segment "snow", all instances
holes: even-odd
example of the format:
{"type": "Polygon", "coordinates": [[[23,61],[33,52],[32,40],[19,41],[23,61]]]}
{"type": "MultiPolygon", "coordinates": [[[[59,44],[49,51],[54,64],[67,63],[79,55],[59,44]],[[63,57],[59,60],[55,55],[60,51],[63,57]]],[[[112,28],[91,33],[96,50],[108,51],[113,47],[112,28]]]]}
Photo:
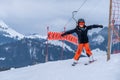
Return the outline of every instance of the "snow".
{"type": "MultiPolygon", "coordinates": [[[[73,61],[72,59],[68,60],[64,60],[51,62],[44,63],[33,66],[30,66],[23,68],[16,69],[12,68],[12,69],[8,71],[0,72],[0,76],[1,80],[120,80],[120,76],[119,78],[120,72],[120,54],[117,54],[111,55],[111,60],[108,62],[106,62],[106,54],[104,55],[95,56],[97,60],[97,61],[89,65],[85,66],[84,63],[86,63],[88,59],[87,57],[80,58],[79,63],[79,64],[73,67],[71,64],[73,61]]],[[[100,51],[99,53],[99,51],[95,54],[100,53],[102,52],[100,51]]]]}
{"type": "Polygon", "coordinates": [[[37,39],[35,38],[43,39],[47,39],[47,36],[43,36],[39,34],[32,34],[34,35],[25,36],[26,38],[37,39]]]}
{"type": "Polygon", "coordinates": [[[3,35],[7,37],[13,38],[17,39],[16,38],[19,40],[25,38],[23,37],[27,38],[36,39],[37,38],[42,39],[46,39],[47,37],[48,36],[43,36],[38,34],[34,34],[32,35],[26,36],[17,32],[13,29],[9,27],[8,28],[8,24],[7,26],[1,19],[0,22],[0,31],[5,33],[3,35]]]}
{"type": "Polygon", "coordinates": [[[0,31],[7,33],[5,34],[4,35],[4,36],[14,38],[20,39],[24,38],[24,35],[21,34],[17,32],[11,28],[6,25],[1,19],[0,22],[0,31]]]}
{"type": "Polygon", "coordinates": [[[3,61],[7,58],[4,57],[0,57],[0,61],[3,61]]]}
{"type": "Polygon", "coordinates": [[[91,30],[89,30],[88,35],[92,36],[94,32],[95,33],[99,33],[102,29],[103,28],[95,28],[91,30]]]}
{"type": "Polygon", "coordinates": [[[64,45],[62,42],[62,41],[53,40],[55,41],[49,40],[48,43],[53,44],[53,45],[62,47],[63,46],[64,50],[66,48],[70,51],[74,52],[74,51],[71,47],[64,43],[64,45]]]}
{"type": "Polygon", "coordinates": [[[97,56],[104,55],[102,56],[106,55],[106,52],[99,49],[100,48],[95,48],[97,49],[92,50],[92,52],[94,56],[97,56]]]}
{"type": "Polygon", "coordinates": [[[102,44],[100,43],[104,42],[105,39],[104,38],[102,35],[99,35],[92,40],[94,42],[98,42],[98,44],[102,44]]]}

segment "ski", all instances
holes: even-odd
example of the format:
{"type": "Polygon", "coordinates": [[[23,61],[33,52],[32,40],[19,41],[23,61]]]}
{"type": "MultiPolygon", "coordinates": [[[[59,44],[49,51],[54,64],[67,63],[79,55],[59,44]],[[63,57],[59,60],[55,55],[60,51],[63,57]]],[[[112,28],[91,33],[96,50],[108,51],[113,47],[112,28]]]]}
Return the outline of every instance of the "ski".
{"type": "Polygon", "coordinates": [[[72,66],[76,66],[78,63],[79,62],[73,62],[72,66]]]}
{"type": "Polygon", "coordinates": [[[89,61],[89,62],[84,64],[84,65],[88,65],[95,62],[96,61],[98,60],[92,60],[94,61],[89,61]]]}

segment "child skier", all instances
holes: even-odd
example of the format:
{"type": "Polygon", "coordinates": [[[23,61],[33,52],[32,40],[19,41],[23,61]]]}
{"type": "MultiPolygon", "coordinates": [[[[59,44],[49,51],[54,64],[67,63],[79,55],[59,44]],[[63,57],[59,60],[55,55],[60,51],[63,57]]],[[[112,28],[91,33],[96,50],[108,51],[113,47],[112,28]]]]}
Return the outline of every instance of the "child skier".
{"type": "Polygon", "coordinates": [[[80,19],[79,18],[78,23],[75,29],[70,30],[65,32],[62,34],[60,35],[64,37],[64,36],[69,34],[76,33],[78,37],[78,43],[79,41],[78,47],[76,51],[75,55],[73,59],[74,59],[74,61],[72,65],[72,66],[76,66],[74,65],[77,64],[80,56],[83,49],[84,47],[86,52],[86,53],[90,60],[88,61],[91,62],[95,59],[93,59],[91,50],[89,44],[88,35],[87,37],[88,30],[92,29],[93,28],[103,28],[103,26],[101,25],[94,25],[86,26],[85,24],[85,20],[84,19],[80,19]]]}

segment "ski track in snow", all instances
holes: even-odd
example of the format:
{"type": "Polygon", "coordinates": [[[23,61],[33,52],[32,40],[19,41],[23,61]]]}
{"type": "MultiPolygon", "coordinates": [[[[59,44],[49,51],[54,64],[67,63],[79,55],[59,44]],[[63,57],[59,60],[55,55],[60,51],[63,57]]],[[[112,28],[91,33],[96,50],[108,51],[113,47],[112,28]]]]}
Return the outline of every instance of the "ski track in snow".
{"type": "Polygon", "coordinates": [[[44,63],[32,66],[30,66],[22,68],[16,69],[12,69],[8,71],[0,72],[0,80],[120,80],[120,76],[119,78],[120,72],[120,54],[115,54],[111,56],[111,60],[108,62],[106,62],[106,53],[105,55],[97,56],[99,55],[95,56],[97,60],[97,61],[93,63],[86,66],[83,64],[85,63],[89,60],[88,59],[87,57],[81,58],[80,57],[79,64],[73,67],[72,65],[71,67],[71,63],[74,61],[72,59],[68,60],[64,60],[51,62],[44,63]]]}

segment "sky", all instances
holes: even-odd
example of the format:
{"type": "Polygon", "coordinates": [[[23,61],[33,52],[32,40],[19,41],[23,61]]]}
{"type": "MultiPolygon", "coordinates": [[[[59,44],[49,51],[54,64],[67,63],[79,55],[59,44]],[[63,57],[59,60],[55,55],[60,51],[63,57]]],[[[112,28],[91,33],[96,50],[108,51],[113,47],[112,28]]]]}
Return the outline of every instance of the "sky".
{"type": "Polygon", "coordinates": [[[4,21],[10,27],[23,34],[27,35],[35,33],[39,33],[41,35],[46,35],[46,27],[49,26],[49,30],[52,31],[63,31],[65,26],[67,30],[75,28],[76,25],[75,22],[72,18],[72,12],[78,10],[79,8],[81,9],[79,11],[75,16],[76,19],[83,18],[85,19],[86,23],[86,25],[99,24],[103,24],[101,25],[107,26],[108,24],[109,6],[109,0],[99,0],[101,1],[95,0],[87,0],[86,3],[80,8],[80,7],[81,5],[85,0],[0,0],[0,19],[4,21]]]}

